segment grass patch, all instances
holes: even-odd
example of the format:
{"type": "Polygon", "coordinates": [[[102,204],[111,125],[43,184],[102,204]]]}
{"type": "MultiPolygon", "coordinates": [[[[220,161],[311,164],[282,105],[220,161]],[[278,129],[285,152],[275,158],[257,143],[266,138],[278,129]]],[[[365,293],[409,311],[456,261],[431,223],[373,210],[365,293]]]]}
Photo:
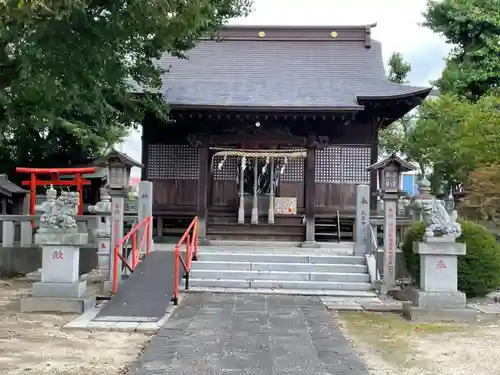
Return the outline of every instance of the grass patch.
{"type": "Polygon", "coordinates": [[[454,332],[458,332],[464,330],[464,325],[459,324],[425,323],[416,323],[407,321],[397,314],[380,313],[372,312],[350,312],[347,311],[338,313],[340,321],[344,326],[349,334],[357,341],[358,345],[362,344],[382,357],[386,362],[400,366],[408,366],[410,363],[415,364],[416,349],[412,341],[426,335],[439,334],[454,332]]]}

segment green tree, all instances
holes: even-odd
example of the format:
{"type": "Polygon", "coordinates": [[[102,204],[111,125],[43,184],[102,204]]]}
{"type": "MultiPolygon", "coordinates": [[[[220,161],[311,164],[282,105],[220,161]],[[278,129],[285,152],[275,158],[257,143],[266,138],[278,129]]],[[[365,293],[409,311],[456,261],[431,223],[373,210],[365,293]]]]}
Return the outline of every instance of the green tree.
{"type": "Polygon", "coordinates": [[[500,80],[500,0],[443,0],[441,1],[428,1],[427,9],[424,13],[425,20],[424,26],[445,37],[448,43],[454,46],[446,62],[446,66],[440,78],[435,83],[442,93],[451,93],[467,97],[473,101],[477,100],[493,87],[499,87],[500,80]]]}
{"type": "Polygon", "coordinates": [[[188,1],[164,0],[105,1],[101,0],[2,0],[0,4],[0,171],[11,173],[14,165],[57,166],[82,163],[95,156],[114,143],[143,118],[145,111],[150,111],[162,118],[168,117],[167,109],[158,92],[163,71],[154,63],[165,52],[181,57],[184,51],[192,48],[197,37],[214,32],[229,19],[246,14],[251,7],[251,0],[192,0],[188,1]]]}
{"type": "MultiPolygon", "coordinates": [[[[416,162],[420,167],[422,174],[425,170],[425,160],[420,151],[411,141],[411,136],[414,130],[416,121],[416,117],[415,113],[410,113],[405,115],[399,120],[392,123],[385,129],[379,131],[379,148],[382,154],[389,155],[393,153],[398,153],[410,161],[416,162]]],[[[394,52],[389,58],[388,63],[389,71],[388,78],[391,82],[399,84],[404,84],[408,82],[407,78],[411,70],[411,64],[404,60],[402,53],[394,52]]]]}
{"type": "Polygon", "coordinates": [[[494,91],[484,95],[475,103],[465,98],[454,95],[443,94],[435,100],[426,101],[422,106],[417,123],[410,137],[409,142],[415,150],[419,149],[422,157],[433,170],[434,179],[448,188],[454,188],[467,182],[470,172],[485,165],[500,164],[500,98],[494,91]]]}

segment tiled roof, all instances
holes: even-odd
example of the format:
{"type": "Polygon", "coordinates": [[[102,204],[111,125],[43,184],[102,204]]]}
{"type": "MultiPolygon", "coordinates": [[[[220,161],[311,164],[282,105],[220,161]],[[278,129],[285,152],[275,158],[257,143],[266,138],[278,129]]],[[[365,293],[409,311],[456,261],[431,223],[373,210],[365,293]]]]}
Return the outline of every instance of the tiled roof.
{"type": "Polygon", "coordinates": [[[12,196],[12,194],[25,194],[28,192],[9,180],[5,174],[0,174],[0,191],[2,191],[5,195],[12,196]]]}
{"type": "Polygon", "coordinates": [[[162,76],[163,83],[162,92],[166,101],[174,105],[246,107],[329,108],[339,108],[362,109],[357,99],[385,99],[427,94],[430,89],[390,83],[386,77],[380,42],[372,41],[368,49],[364,40],[308,40],[304,39],[238,40],[228,38],[221,41],[209,40],[200,40],[195,48],[187,52],[188,60],[179,59],[166,54],[160,60],[160,65],[170,71],[162,76]]]}

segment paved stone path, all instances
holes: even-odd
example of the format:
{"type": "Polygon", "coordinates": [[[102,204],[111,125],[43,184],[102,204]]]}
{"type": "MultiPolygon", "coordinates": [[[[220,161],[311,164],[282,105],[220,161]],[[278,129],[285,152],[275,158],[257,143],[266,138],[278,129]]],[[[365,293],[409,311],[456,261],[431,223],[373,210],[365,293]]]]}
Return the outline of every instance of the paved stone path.
{"type": "Polygon", "coordinates": [[[311,297],[215,294],[189,294],[158,333],[152,340],[129,373],[135,375],[186,375],[191,374],[220,375],[367,375],[368,371],[355,351],[344,337],[319,298],[311,297]]]}

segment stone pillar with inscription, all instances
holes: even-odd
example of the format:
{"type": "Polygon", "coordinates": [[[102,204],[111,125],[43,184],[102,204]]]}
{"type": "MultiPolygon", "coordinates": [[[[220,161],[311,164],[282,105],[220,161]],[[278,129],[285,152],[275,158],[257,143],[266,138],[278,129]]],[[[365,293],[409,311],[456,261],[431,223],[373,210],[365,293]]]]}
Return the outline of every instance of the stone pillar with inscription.
{"type": "Polygon", "coordinates": [[[121,282],[122,274],[122,261],[118,259],[118,270],[117,275],[112,275],[115,261],[114,252],[115,247],[118,246],[119,242],[124,236],[124,218],[125,202],[126,192],[118,190],[110,190],[111,202],[111,249],[110,266],[111,278],[112,281],[115,276],[117,279],[117,283],[121,282]]]}
{"type": "Polygon", "coordinates": [[[426,227],[423,242],[414,242],[413,251],[420,256],[420,288],[413,290],[412,302],[403,305],[403,313],[408,319],[426,321],[476,321],[476,311],[466,307],[466,298],[465,294],[457,290],[457,270],[458,256],[466,255],[466,245],[462,243],[457,243],[456,239],[461,235],[461,227],[457,220],[457,211],[447,213],[444,202],[426,194],[425,199],[421,197],[414,202],[415,207],[420,208],[426,227]]]}
{"type": "Polygon", "coordinates": [[[361,184],[357,186],[356,205],[356,235],[354,247],[355,255],[363,255],[367,254],[369,250],[370,232],[369,224],[370,216],[370,186],[368,185],[361,184]]]}
{"type": "Polygon", "coordinates": [[[384,205],[384,251],[383,274],[383,282],[381,286],[382,290],[381,291],[382,295],[387,295],[388,292],[394,288],[396,279],[396,250],[397,244],[396,235],[397,231],[396,227],[397,223],[397,208],[398,194],[386,194],[383,195],[384,205]]]}
{"type": "MultiPolygon", "coordinates": [[[[139,193],[138,212],[138,220],[139,222],[148,217],[152,217],[152,207],[153,187],[153,183],[149,181],[140,181],[138,188],[139,193]]],[[[149,238],[145,239],[145,241],[149,241],[150,245],[150,250],[153,251],[152,227],[150,226],[149,234],[149,238]]],[[[141,229],[139,233],[139,242],[142,237],[144,229],[141,229]]],[[[144,254],[146,248],[145,244],[142,250],[144,254]]],[[[149,224],[152,226],[152,222],[149,224]]],[[[146,244],[146,242],[143,243],[146,244]]]]}
{"type": "Polygon", "coordinates": [[[44,212],[40,219],[40,225],[35,237],[35,243],[42,247],[42,258],[41,281],[34,283],[31,297],[23,298],[21,302],[21,312],[48,312],[81,313],[95,304],[95,298],[86,296],[86,281],[79,281],[79,262],[80,248],[86,246],[88,241],[88,234],[79,232],[74,217],[78,210],[78,193],[64,192],[57,199],[57,193],[52,187],[47,190],[47,200],[36,210],[44,212]]]}
{"type": "Polygon", "coordinates": [[[106,188],[100,188],[100,201],[94,206],[89,206],[89,211],[97,215],[98,224],[95,233],[97,241],[97,246],[98,264],[97,269],[98,273],[102,278],[102,291],[106,293],[112,291],[111,278],[111,259],[113,255],[111,250],[112,248],[110,244],[111,240],[111,198],[106,188]]]}

